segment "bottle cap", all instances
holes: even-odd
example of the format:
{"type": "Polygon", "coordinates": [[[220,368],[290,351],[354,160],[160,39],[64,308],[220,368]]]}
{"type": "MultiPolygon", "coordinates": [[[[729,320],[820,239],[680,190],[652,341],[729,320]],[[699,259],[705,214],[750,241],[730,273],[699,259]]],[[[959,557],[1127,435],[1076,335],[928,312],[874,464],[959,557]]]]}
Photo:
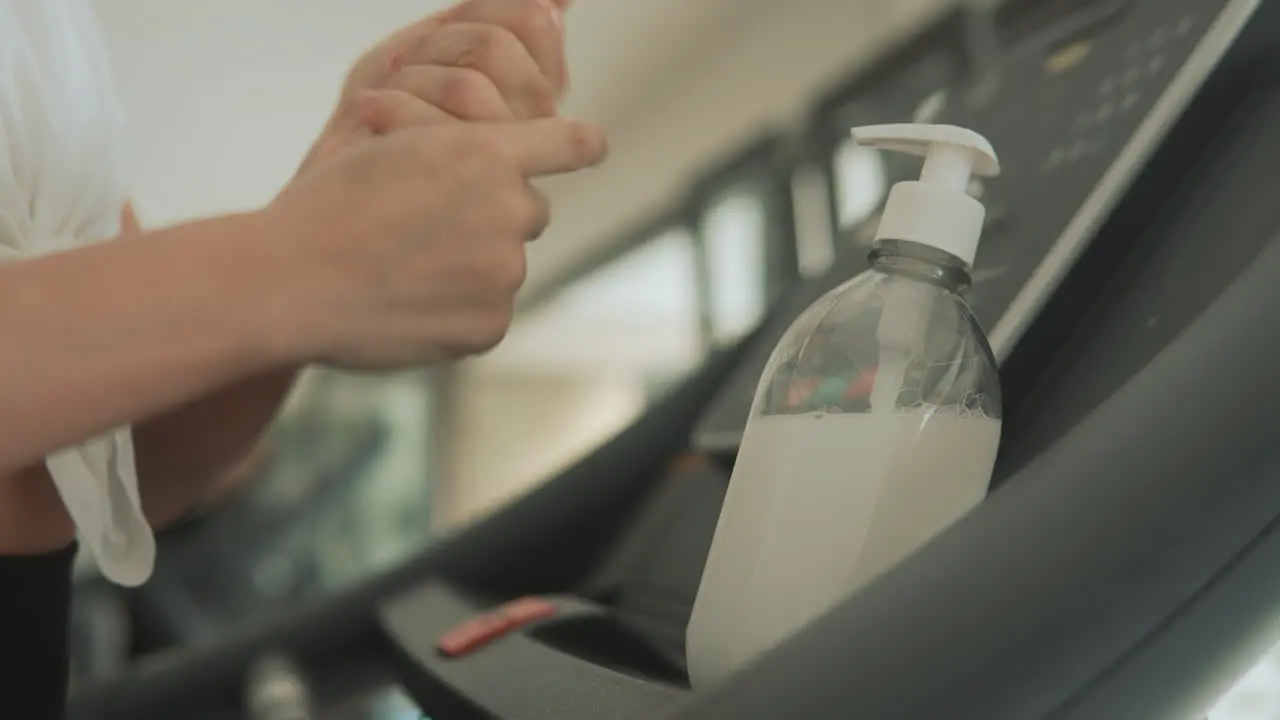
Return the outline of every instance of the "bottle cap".
{"type": "Polygon", "coordinates": [[[968,267],[973,266],[985,218],[985,207],[968,192],[971,176],[992,177],[1000,174],[999,162],[990,142],[976,132],[955,126],[922,124],[889,124],[855,128],[852,132],[854,139],[862,146],[924,157],[925,161],[919,180],[900,182],[891,189],[876,237],[876,242],[887,240],[913,241],[933,247],[957,257],[968,267]]]}

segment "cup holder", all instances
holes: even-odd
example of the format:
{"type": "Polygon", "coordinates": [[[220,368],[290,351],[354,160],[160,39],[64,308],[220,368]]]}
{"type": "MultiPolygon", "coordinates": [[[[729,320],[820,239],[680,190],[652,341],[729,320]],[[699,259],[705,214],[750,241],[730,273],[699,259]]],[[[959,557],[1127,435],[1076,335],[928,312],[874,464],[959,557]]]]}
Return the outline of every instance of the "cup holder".
{"type": "Polygon", "coordinates": [[[685,669],[674,664],[633,632],[614,618],[606,615],[585,615],[564,618],[540,624],[526,632],[529,638],[567,655],[625,674],[654,682],[685,688],[690,685],[685,669]]]}

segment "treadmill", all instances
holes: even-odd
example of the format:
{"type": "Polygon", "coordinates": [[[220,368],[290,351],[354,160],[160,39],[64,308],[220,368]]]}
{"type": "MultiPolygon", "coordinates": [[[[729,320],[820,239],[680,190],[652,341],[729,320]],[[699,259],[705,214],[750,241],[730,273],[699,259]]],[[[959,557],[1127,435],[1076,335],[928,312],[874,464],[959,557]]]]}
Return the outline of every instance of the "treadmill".
{"type": "Polygon", "coordinates": [[[683,633],[733,458],[724,441],[760,373],[756,364],[808,299],[862,268],[852,252],[780,303],[755,334],[710,358],[702,369],[618,437],[552,482],[395,571],[341,595],[234,629],[208,646],[161,656],[123,680],[84,689],[72,698],[72,718],[204,718],[305,717],[340,720],[340,703],[393,688],[412,701],[400,711],[437,720],[642,720],[812,719],[1091,720],[1198,717],[1240,672],[1280,599],[1280,450],[1271,437],[1280,425],[1280,323],[1271,319],[1280,302],[1280,209],[1268,183],[1280,153],[1279,0],[1024,0],[1002,6],[984,35],[966,15],[961,27],[997,49],[951,92],[938,120],[976,128],[998,147],[1006,175],[981,189],[994,214],[974,270],[973,305],[1002,363],[1007,418],[993,492],[986,502],[894,569],[713,692],[693,693],[683,674],[683,633]],[[693,439],[714,422],[719,445],[704,450],[693,439]],[[278,703],[245,702],[276,686],[278,703]]]}

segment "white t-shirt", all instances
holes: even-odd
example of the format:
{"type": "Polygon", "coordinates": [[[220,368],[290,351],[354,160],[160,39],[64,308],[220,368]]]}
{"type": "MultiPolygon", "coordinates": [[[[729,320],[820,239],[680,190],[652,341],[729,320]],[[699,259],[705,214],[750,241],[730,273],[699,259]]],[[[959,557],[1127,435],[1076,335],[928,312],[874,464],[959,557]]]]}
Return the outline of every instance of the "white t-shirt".
{"type": "MultiPolygon", "coordinates": [[[[119,157],[124,116],[112,84],[106,48],[89,0],[0,0],[0,262],[47,254],[115,237],[120,231],[120,215],[127,197],[119,157]]],[[[120,584],[135,585],[145,581],[154,566],[155,538],[141,510],[131,433],[125,426],[71,448],[51,454],[45,461],[60,495],[78,529],[80,540],[94,555],[103,574],[120,584]]],[[[13,351],[0,340],[0,351],[13,351]]]]}

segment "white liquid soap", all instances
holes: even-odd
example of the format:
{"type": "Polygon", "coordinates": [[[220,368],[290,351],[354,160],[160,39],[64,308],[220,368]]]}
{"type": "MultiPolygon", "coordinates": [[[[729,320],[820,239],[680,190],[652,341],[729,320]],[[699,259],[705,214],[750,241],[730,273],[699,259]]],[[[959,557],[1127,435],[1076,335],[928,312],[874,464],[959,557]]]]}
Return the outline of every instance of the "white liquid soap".
{"type": "Polygon", "coordinates": [[[899,125],[855,129],[855,137],[864,145],[926,156],[920,182],[898,183],[890,193],[871,255],[872,268],[819,299],[795,321],[773,352],[756,395],[708,557],[687,634],[688,668],[696,691],[715,686],[782,643],[909,556],[980,503],[986,495],[1000,440],[1001,397],[996,363],[981,329],[961,294],[967,287],[986,211],[966,193],[971,174],[995,175],[1000,168],[988,143],[973,132],[949,126],[899,125]]]}
{"type": "Polygon", "coordinates": [[[700,619],[688,636],[689,669],[695,688],[714,684],[738,669],[732,659],[760,655],[795,633],[846,596],[897,563],[980,502],[986,494],[1001,430],[1000,422],[989,418],[904,411],[885,419],[868,413],[783,415],[759,418],[747,429],[702,583],[698,604],[719,610],[700,619]],[[768,516],[768,527],[741,520],[768,516]],[[832,528],[847,528],[849,532],[832,538],[832,528]]]}

